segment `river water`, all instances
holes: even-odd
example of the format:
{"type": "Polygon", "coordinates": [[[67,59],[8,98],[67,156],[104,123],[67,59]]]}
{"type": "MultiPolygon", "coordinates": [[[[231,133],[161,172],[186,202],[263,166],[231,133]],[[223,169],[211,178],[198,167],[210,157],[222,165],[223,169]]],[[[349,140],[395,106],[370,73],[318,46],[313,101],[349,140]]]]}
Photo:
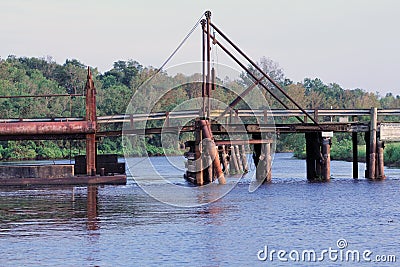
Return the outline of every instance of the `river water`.
{"type": "MultiPolygon", "coordinates": [[[[399,266],[394,262],[376,263],[377,260],[400,261],[400,169],[386,169],[387,180],[380,182],[371,182],[364,179],[351,180],[351,162],[332,161],[332,180],[327,183],[308,183],[305,178],[305,161],[293,159],[291,154],[284,153],[275,155],[272,183],[262,186],[252,193],[248,191],[249,179],[240,180],[226,196],[211,204],[188,208],[176,207],[159,202],[148,195],[130,178],[126,186],[6,188],[0,188],[0,266],[294,266],[344,266],[352,265],[379,266],[399,266]]],[[[169,176],[170,182],[185,185],[181,171],[168,166],[164,157],[151,159],[169,176]]],[[[178,190],[164,190],[165,184],[149,178],[149,187],[154,187],[171,198],[183,199],[178,190]]],[[[203,189],[190,187],[194,196],[212,194],[222,186],[214,185],[203,189]]],[[[136,172],[144,176],[146,172],[140,169],[139,163],[136,172]]],[[[238,180],[233,178],[228,180],[228,185],[238,180]]],[[[365,164],[359,164],[361,174],[365,164]]]]}

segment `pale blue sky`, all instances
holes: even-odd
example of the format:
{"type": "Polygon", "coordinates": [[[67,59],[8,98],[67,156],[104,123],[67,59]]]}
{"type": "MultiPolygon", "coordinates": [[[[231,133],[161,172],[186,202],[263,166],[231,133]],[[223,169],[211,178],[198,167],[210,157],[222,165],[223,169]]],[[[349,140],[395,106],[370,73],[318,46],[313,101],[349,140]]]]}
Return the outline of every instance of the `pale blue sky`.
{"type": "MultiPolygon", "coordinates": [[[[383,96],[388,90],[400,95],[400,36],[398,27],[400,26],[400,1],[394,0],[369,1],[355,0],[337,0],[333,1],[311,0],[271,0],[191,1],[139,1],[117,0],[110,1],[98,0],[81,1],[77,0],[62,1],[50,0],[0,0],[1,34],[0,57],[5,58],[9,55],[42,57],[49,55],[62,64],[66,58],[75,58],[88,65],[97,67],[103,72],[111,68],[114,61],[132,59],[139,61],[142,65],[158,67],[171,53],[204,11],[208,9],[212,11],[212,20],[252,58],[258,60],[263,56],[269,57],[279,63],[288,77],[295,81],[299,81],[306,77],[314,78],[319,76],[325,83],[336,82],[345,88],[362,88],[373,92],[379,91],[383,96]]],[[[171,63],[177,64],[194,60],[200,60],[200,30],[197,30],[183,49],[171,63]]],[[[220,50],[220,61],[224,60],[220,50]]]]}

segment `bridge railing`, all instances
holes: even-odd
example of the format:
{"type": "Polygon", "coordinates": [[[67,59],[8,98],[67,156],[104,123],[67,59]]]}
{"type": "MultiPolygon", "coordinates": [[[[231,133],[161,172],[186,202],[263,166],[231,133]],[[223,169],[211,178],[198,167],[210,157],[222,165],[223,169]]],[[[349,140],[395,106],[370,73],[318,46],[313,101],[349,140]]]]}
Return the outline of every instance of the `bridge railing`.
{"type": "MultiPolygon", "coordinates": [[[[147,114],[130,114],[106,116],[101,116],[97,117],[97,123],[102,124],[112,123],[137,122],[157,120],[176,119],[181,119],[194,118],[199,115],[199,110],[184,110],[186,111],[163,112],[159,112],[147,114]]],[[[227,118],[236,116],[241,117],[262,117],[266,116],[281,117],[289,117],[304,116],[301,110],[293,109],[285,110],[277,109],[271,110],[239,110],[233,113],[226,113],[223,117],[227,118]]],[[[348,117],[353,116],[368,116],[372,113],[370,109],[316,109],[318,110],[311,109],[307,109],[306,112],[312,116],[348,117]]],[[[378,116],[400,116],[400,109],[378,109],[378,116]]],[[[210,115],[211,118],[218,117],[224,110],[213,110],[210,115]]]]}
{"type": "MultiPolygon", "coordinates": [[[[199,110],[184,110],[186,111],[163,112],[159,112],[148,114],[135,114],[129,115],[129,114],[105,116],[97,116],[97,123],[101,124],[114,123],[121,123],[133,121],[135,122],[157,120],[164,120],[168,118],[180,119],[193,118],[199,115],[199,110]]],[[[320,109],[316,110],[312,109],[307,109],[306,112],[314,117],[316,111],[319,116],[345,117],[348,116],[370,116],[370,109],[320,109]]],[[[77,117],[60,117],[58,118],[24,118],[4,119],[0,119],[0,123],[25,122],[49,122],[54,121],[58,122],[73,121],[81,121],[85,118],[77,117]]],[[[294,109],[288,110],[275,109],[268,112],[268,116],[281,117],[289,117],[304,116],[304,114],[299,110],[294,109]]],[[[266,110],[239,110],[233,114],[227,114],[222,117],[240,116],[238,117],[264,117],[266,110]]],[[[378,109],[378,116],[400,116],[400,109],[378,109]]],[[[216,110],[210,113],[212,118],[220,115],[224,111],[220,110],[216,110]]]]}

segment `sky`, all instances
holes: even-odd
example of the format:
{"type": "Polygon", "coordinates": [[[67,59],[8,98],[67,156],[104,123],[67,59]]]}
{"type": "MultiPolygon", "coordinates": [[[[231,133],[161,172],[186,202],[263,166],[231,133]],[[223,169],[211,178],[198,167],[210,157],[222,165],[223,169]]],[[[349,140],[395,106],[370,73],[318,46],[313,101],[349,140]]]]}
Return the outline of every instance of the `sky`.
{"type": "MultiPolygon", "coordinates": [[[[4,59],[9,55],[33,57],[42,57],[51,56],[57,62],[62,64],[67,59],[77,59],[86,65],[97,67],[102,72],[109,70],[115,61],[133,59],[145,66],[159,67],[177,46],[206,10],[212,11],[212,21],[255,61],[265,56],[279,63],[286,76],[297,83],[305,78],[319,78],[325,83],[337,83],[345,89],[361,88],[367,91],[376,92],[383,96],[388,92],[400,95],[400,38],[398,26],[400,26],[400,1],[394,0],[273,0],[187,1],[179,0],[162,1],[136,0],[0,0],[0,57],[4,59]]],[[[201,60],[201,33],[199,27],[174,58],[172,64],[201,60]]],[[[223,52],[215,49],[214,60],[221,60],[221,63],[235,65],[222,56],[223,52]]]]}

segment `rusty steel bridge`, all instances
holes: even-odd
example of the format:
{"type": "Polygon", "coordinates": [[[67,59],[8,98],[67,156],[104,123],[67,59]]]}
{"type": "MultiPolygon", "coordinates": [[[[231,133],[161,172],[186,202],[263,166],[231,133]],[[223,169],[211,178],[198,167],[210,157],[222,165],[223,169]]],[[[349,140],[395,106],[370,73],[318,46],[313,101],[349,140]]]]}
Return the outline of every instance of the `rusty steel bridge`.
{"type": "MultiPolygon", "coordinates": [[[[215,25],[211,21],[211,13],[207,11],[204,19],[200,21],[202,28],[203,75],[202,88],[203,103],[200,110],[184,110],[169,112],[157,112],[145,114],[118,114],[110,116],[96,116],[96,92],[91,72],[89,67],[85,91],[85,99],[86,116],[70,118],[36,118],[0,119],[0,140],[86,140],[85,175],[72,177],[69,183],[126,183],[126,175],[107,175],[103,172],[99,174],[97,163],[98,158],[96,144],[100,138],[127,135],[194,132],[195,140],[186,144],[190,163],[194,167],[185,174],[189,181],[199,185],[206,184],[218,179],[219,183],[224,183],[226,170],[233,163],[225,158],[229,154],[231,159],[237,156],[234,151],[245,152],[234,148],[244,144],[253,146],[256,165],[263,166],[263,170],[257,171],[260,181],[271,181],[271,140],[259,137],[265,133],[283,134],[290,133],[304,133],[306,138],[307,168],[307,178],[311,181],[328,181],[330,177],[330,150],[332,134],[336,132],[348,133],[352,135],[353,153],[353,178],[359,178],[358,170],[357,133],[365,132],[366,150],[366,168],[365,177],[371,179],[384,179],[383,141],[399,141],[400,120],[389,122],[381,121],[385,116],[400,117],[400,109],[378,109],[374,107],[367,109],[304,109],[276,82],[253,61],[215,25]],[[243,91],[223,110],[212,109],[209,101],[215,81],[214,71],[211,65],[210,52],[212,45],[217,46],[239,65],[252,80],[253,84],[243,91]],[[244,110],[235,108],[251,90],[257,86],[282,105],[282,109],[262,110],[244,110]],[[197,119],[190,125],[169,125],[170,119],[189,119],[195,117],[197,119]],[[160,121],[160,127],[135,128],[135,122],[160,121]],[[228,132],[242,133],[250,137],[245,140],[230,140],[225,138],[228,132]],[[285,118],[297,118],[297,123],[270,123],[270,117],[275,120],[285,118]],[[223,39],[237,53],[247,62],[240,60],[218,39],[223,39]],[[203,154],[212,155],[211,162],[204,168],[196,166],[204,164],[203,154]],[[127,129],[108,130],[108,125],[119,125],[128,125],[127,129]],[[212,146],[201,146],[203,139],[211,140],[212,146]],[[239,123],[253,117],[257,122],[239,123]],[[251,71],[247,64],[258,72],[258,76],[251,71]],[[286,101],[277,96],[277,91],[286,101]],[[292,107],[287,106],[288,101],[292,107]]],[[[37,179],[37,184],[46,184],[50,181],[37,179]]],[[[0,179],[0,184],[18,184],[18,182],[5,182],[0,179]]],[[[35,183],[30,180],[24,179],[20,184],[35,183]]],[[[55,97],[71,97],[75,95],[51,95],[55,97]]],[[[54,183],[61,183],[58,178],[54,183]]],[[[239,156],[236,161],[240,162],[239,156]]]]}

